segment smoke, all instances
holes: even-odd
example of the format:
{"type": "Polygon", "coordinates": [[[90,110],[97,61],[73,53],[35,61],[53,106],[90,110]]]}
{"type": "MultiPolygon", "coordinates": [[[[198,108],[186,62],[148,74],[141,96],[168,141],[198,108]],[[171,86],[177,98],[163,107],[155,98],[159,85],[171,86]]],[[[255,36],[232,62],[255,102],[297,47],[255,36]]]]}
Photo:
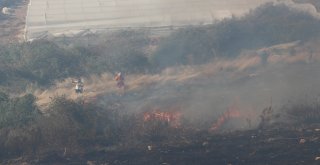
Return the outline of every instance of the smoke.
{"type": "Polygon", "coordinates": [[[57,95],[64,95],[70,99],[82,99],[89,102],[93,101],[103,106],[114,106],[115,103],[122,106],[121,111],[128,113],[140,113],[153,111],[155,108],[159,113],[171,111],[181,113],[182,117],[196,125],[210,127],[220,119],[218,118],[229,112],[230,110],[240,114],[236,118],[230,117],[224,117],[227,119],[224,123],[220,124],[223,128],[227,127],[230,129],[244,129],[253,128],[259,124],[260,120],[259,116],[264,108],[271,106],[277,111],[281,110],[282,106],[292,100],[296,100],[300,98],[312,98],[319,95],[320,91],[317,87],[320,81],[320,51],[317,47],[319,42],[314,41],[309,43],[289,44],[284,44],[262,49],[268,51],[266,63],[263,63],[261,55],[258,53],[263,50],[249,51],[236,58],[230,59],[216,59],[208,64],[189,66],[181,66],[168,68],[157,74],[139,74],[125,75],[125,82],[127,87],[124,93],[117,88],[112,74],[108,73],[99,76],[93,75],[89,77],[83,78],[85,91],[83,95],[77,95],[73,90],[72,78],[65,79],[49,89],[34,92],[38,99],[38,103],[41,107],[45,107],[50,101],[50,97],[57,95]]]}
{"type": "Polygon", "coordinates": [[[279,1],[275,3],[275,5],[282,4],[284,4],[290,7],[295,10],[301,11],[302,12],[307,13],[311,15],[316,18],[320,19],[320,14],[317,10],[315,6],[309,3],[296,3],[291,0],[279,0],[279,1]]]}
{"type": "Polygon", "coordinates": [[[152,106],[160,106],[165,111],[168,106],[177,104],[181,105],[182,114],[188,119],[195,123],[202,124],[202,122],[213,122],[232,107],[236,107],[240,114],[236,121],[230,118],[232,124],[231,128],[243,129],[259,125],[261,111],[267,107],[272,106],[276,111],[280,111],[283,105],[292,100],[296,100],[296,98],[311,98],[319,94],[320,91],[316,87],[319,81],[319,56],[318,51],[311,53],[307,50],[307,45],[297,45],[292,48],[285,47],[289,44],[285,44],[270,48],[270,53],[267,59],[267,63],[263,64],[259,55],[253,53],[244,55],[238,58],[226,60],[221,59],[205,65],[189,67],[191,66],[171,68],[167,70],[155,80],[149,77],[143,80],[147,82],[152,80],[153,87],[146,91],[148,93],[146,99],[139,103],[139,108],[127,104],[129,110],[136,109],[150,110],[152,106]]]}

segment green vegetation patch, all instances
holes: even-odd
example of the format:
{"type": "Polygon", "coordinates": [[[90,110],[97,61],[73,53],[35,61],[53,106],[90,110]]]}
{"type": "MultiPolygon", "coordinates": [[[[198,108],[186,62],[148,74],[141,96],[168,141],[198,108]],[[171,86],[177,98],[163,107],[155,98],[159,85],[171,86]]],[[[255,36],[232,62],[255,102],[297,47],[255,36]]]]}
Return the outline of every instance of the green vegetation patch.
{"type": "Polygon", "coordinates": [[[39,112],[35,104],[35,98],[33,95],[29,94],[21,97],[15,98],[10,98],[7,94],[0,92],[0,130],[1,128],[10,127],[20,127],[35,119],[39,113],[39,112]]]}
{"type": "Polygon", "coordinates": [[[152,61],[161,68],[178,64],[196,64],[203,63],[215,57],[234,57],[240,54],[242,50],[255,49],[298,40],[304,41],[319,36],[320,32],[320,21],[316,18],[307,13],[295,10],[285,5],[275,5],[272,3],[268,3],[261,6],[240,18],[234,17],[230,19],[226,19],[216,24],[203,27],[192,27],[180,30],[174,33],[169,37],[162,40],[157,51],[152,58],[152,61]]]}

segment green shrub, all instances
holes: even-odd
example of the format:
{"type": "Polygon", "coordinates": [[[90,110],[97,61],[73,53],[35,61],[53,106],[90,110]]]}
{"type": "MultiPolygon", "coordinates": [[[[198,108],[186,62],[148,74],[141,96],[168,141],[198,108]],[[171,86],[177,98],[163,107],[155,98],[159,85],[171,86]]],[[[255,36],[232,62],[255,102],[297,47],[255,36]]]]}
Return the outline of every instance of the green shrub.
{"type": "Polygon", "coordinates": [[[5,93],[0,93],[0,115],[1,113],[0,120],[0,129],[6,127],[19,127],[24,125],[33,120],[38,116],[39,112],[35,104],[35,98],[33,95],[29,94],[26,95],[21,97],[15,98],[10,99],[5,93]]]}
{"type": "Polygon", "coordinates": [[[33,75],[32,79],[35,78],[40,83],[45,84],[50,82],[55,79],[60,79],[76,73],[80,67],[78,67],[79,61],[77,57],[72,54],[69,54],[68,50],[58,45],[53,42],[45,41],[37,41],[32,43],[29,45],[25,45],[22,50],[21,54],[21,58],[25,60],[21,67],[24,70],[26,70],[33,75]]]}
{"type": "Polygon", "coordinates": [[[88,48],[94,55],[89,58],[88,59],[87,63],[90,68],[90,73],[116,72],[119,71],[130,73],[137,73],[142,72],[149,67],[149,63],[145,53],[143,52],[145,47],[147,47],[149,43],[149,38],[148,40],[147,34],[139,32],[131,31],[121,31],[123,32],[118,32],[114,34],[105,36],[105,39],[88,48]]]}
{"type": "Polygon", "coordinates": [[[191,27],[177,31],[161,42],[158,49],[152,59],[153,64],[157,65],[161,68],[178,64],[183,64],[204,63],[216,56],[223,57],[233,57],[239,55],[242,50],[266,47],[277,44],[299,40],[307,40],[320,35],[320,21],[309,14],[292,9],[285,5],[275,5],[271,3],[266,4],[261,6],[240,18],[234,18],[226,19],[216,24],[203,27],[191,27]]]}

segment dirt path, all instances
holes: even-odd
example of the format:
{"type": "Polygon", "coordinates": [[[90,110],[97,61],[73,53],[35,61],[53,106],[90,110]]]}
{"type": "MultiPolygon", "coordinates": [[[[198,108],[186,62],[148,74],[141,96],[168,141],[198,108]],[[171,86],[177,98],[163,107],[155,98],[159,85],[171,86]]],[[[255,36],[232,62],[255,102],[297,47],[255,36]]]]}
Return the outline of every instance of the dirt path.
{"type": "MultiPolygon", "coordinates": [[[[138,92],[145,88],[152,86],[164,86],[169,83],[184,84],[202,84],[220,74],[224,74],[221,79],[226,79],[231,82],[243,79],[248,79],[257,76],[255,70],[261,66],[261,60],[259,56],[255,55],[248,55],[246,56],[242,56],[236,59],[230,60],[216,60],[215,62],[203,65],[193,66],[184,66],[167,69],[158,74],[125,75],[126,82],[126,86],[125,92],[138,92]]],[[[76,99],[80,97],[86,100],[90,100],[102,95],[113,94],[120,94],[124,91],[117,89],[113,75],[106,73],[98,77],[94,75],[90,77],[84,78],[84,94],[79,95],[74,92],[74,84],[72,84],[73,78],[68,78],[63,81],[58,82],[48,90],[38,90],[34,92],[38,99],[38,105],[43,106],[47,105],[50,101],[52,97],[56,96],[63,95],[70,99],[76,99]]],[[[300,54],[296,55],[273,55],[269,57],[268,62],[270,65],[282,63],[290,63],[305,62],[309,55],[305,54],[300,54]]],[[[318,56],[314,56],[313,58],[318,58],[318,56]]]]}

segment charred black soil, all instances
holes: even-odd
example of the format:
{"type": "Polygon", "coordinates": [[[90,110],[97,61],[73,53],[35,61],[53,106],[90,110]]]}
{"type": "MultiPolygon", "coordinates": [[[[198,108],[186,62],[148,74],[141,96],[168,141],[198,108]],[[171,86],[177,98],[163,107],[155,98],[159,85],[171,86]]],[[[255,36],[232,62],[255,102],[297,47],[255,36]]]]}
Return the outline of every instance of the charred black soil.
{"type": "Polygon", "coordinates": [[[185,135],[171,135],[174,136],[182,136],[177,140],[169,140],[169,139],[150,142],[128,147],[129,146],[100,146],[99,149],[87,144],[87,150],[80,154],[68,154],[68,149],[64,150],[46,153],[37,156],[27,155],[23,156],[18,159],[3,161],[4,164],[91,164],[106,164],[123,165],[128,164],[139,165],[146,164],[159,165],[163,164],[170,165],[191,165],[200,164],[204,165],[217,164],[250,164],[254,165],[281,164],[319,164],[319,158],[320,152],[319,148],[320,144],[319,138],[320,134],[320,125],[310,125],[298,128],[291,127],[291,128],[275,125],[266,129],[258,129],[246,131],[239,131],[219,133],[192,130],[190,134],[182,133],[185,135]]]}

